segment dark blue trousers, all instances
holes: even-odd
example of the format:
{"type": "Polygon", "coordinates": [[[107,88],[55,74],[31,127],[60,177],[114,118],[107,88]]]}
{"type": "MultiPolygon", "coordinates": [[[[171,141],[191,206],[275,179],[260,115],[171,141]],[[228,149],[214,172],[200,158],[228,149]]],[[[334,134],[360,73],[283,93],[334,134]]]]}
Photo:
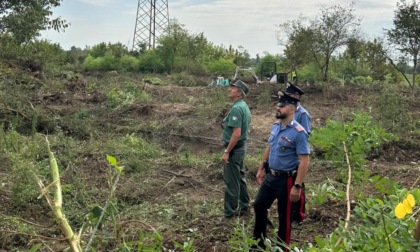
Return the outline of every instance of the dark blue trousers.
{"type": "Polygon", "coordinates": [[[288,245],[290,243],[291,227],[291,210],[290,191],[294,182],[295,177],[284,175],[278,176],[274,176],[271,174],[267,174],[262,185],[261,185],[254,204],[255,219],[254,234],[253,232],[254,239],[260,239],[259,245],[264,248],[264,240],[267,236],[266,232],[267,228],[267,218],[268,210],[271,206],[274,200],[277,199],[278,206],[279,224],[278,233],[277,233],[279,241],[288,245]]]}

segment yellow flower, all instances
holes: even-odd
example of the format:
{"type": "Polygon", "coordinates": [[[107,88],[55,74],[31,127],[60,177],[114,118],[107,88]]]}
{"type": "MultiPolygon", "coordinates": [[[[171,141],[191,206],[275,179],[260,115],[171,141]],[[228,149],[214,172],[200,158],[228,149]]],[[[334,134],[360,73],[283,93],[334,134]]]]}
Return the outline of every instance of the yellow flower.
{"type": "Polygon", "coordinates": [[[407,213],[405,208],[403,204],[401,203],[400,203],[396,206],[395,210],[395,214],[397,218],[401,219],[405,217],[406,213],[407,213]]]}
{"type": "Polygon", "coordinates": [[[405,210],[407,214],[411,214],[412,212],[412,206],[411,206],[409,201],[408,201],[406,197],[403,201],[403,203],[405,210]]]}
{"type": "Polygon", "coordinates": [[[415,203],[415,199],[413,195],[412,194],[408,194],[406,198],[408,201],[411,207],[414,207],[416,202],[415,203]]]}

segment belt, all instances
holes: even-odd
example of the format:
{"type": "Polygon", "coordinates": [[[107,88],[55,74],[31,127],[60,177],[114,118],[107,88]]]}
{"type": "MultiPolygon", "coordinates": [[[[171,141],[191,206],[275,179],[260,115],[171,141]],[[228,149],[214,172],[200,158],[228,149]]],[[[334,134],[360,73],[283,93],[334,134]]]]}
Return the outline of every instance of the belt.
{"type": "Polygon", "coordinates": [[[296,170],[286,171],[278,170],[274,170],[270,168],[270,173],[274,176],[295,176],[297,174],[297,170],[295,169],[296,170]]]}

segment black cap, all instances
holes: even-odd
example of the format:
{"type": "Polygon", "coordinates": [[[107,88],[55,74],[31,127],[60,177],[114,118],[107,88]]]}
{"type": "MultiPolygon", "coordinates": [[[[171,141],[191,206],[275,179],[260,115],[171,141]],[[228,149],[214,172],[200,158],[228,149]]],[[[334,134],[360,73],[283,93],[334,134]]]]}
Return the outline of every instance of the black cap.
{"type": "Polygon", "coordinates": [[[239,88],[241,90],[242,90],[246,97],[247,94],[248,96],[249,90],[248,86],[242,81],[240,80],[239,80],[234,83],[229,85],[234,86],[235,86],[239,88]]]}
{"type": "Polygon", "coordinates": [[[278,91],[279,101],[278,106],[281,107],[286,106],[284,105],[290,104],[297,105],[297,103],[301,100],[297,98],[295,98],[285,93],[280,91],[279,93],[278,91]]]}
{"type": "Polygon", "coordinates": [[[286,85],[287,87],[285,92],[289,94],[293,94],[298,93],[298,95],[302,95],[306,93],[303,90],[296,86],[288,82],[286,85]]]}

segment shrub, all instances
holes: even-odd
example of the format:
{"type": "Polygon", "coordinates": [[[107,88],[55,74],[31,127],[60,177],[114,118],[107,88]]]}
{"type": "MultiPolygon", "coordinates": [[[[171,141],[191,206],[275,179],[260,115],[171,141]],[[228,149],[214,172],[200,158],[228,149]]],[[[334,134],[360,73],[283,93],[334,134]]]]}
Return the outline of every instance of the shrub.
{"type": "MultiPolygon", "coordinates": [[[[397,188],[393,188],[394,193],[385,199],[372,196],[360,202],[352,212],[352,218],[347,229],[344,229],[345,221],[341,221],[338,228],[332,234],[325,238],[314,237],[318,247],[305,246],[302,251],[411,251],[415,247],[420,245],[420,244],[413,239],[411,232],[414,228],[416,224],[414,218],[406,218],[400,221],[395,215],[394,208],[408,193],[406,189],[397,188]]],[[[413,194],[417,202],[420,200],[420,190],[416,189],[413,194]]]]}
{"type": "Polygon", "coordinates": [[[234,71],[236,66],[231,59],[220,58],[218,60],[210,62],[207,66],[207,67],[210,72],[211,73],[215,75],[227,76],[231,76],[234,71]]]}
{"type": "Polygon", "coordinates": [[[139,60],[133,56],[128,55],[124,55],[120,60],[121,67],[123,70],[135,72],[136,71],[138,71],[139,67],[139,60]]]}
{"type": "Polygon", "coordinates": [[[164,64],[154,51],[150,50],[149,50],[140,56],[139,61],[139,71],[147,73],[163,73],[165,69],[164,64]]]}
{"type": "Polygon", "coordinates": [[[375,104],[379,111],[379,120],[382,126],[383,127],[393,132],[407,132],[413,129],[414,124],[409,114],[407,101],[405,97],[399,91],[400,87],[393,85],[386,85],[380,95],[379,98],[375,100],[375,104]]]}
{"type": "MultiPolygon", "coordinates": [[[[311,135],[310,141],[315,145],[315,149],[322,152],[325,158],[325,159],[333,161],[335,165],[339,168],[347,167],[345,157],[343,141],[346,145],[347,152],[351,166],[356,170],[354,176],[363,180],[364,173],[367,170],[361,169],[362,165],[366,163],[367,154],[375,148],[380,146],[384,142],[390,141],[396,139],[394,135],[385,131],[385,130],[372,122],[372,117],[366,113],[360,112],[358,113],[354,113],[351,121],[345,122],[331,120],[327,120],[327,123],[325,127],[314,130],[311,135]]],[[[347,173],[343,170],[340,177],[337,179],[345,181],[347,180],[347,173]]]]}
{"type": "Polygon", "coordinates": [[[181,86],[196,86],[197,84],[193,76],[185,72],[180,72],[182,73],[175,73],[170,76],[170,80],[175,84],[181,86]]]}
{"type": "Polygon", "coordinates": [[[132,104],[137,101],[142,102],[150,102],[152,99],[150,95],[145,91],[140,89],[137,85],[133,84],[129,84],[126,88],[122,90],[120,89],[114,88],[110,90],[107,94],[107,106],[111,108],[116,108],[120,106],[127,106],[132,104]]]}

